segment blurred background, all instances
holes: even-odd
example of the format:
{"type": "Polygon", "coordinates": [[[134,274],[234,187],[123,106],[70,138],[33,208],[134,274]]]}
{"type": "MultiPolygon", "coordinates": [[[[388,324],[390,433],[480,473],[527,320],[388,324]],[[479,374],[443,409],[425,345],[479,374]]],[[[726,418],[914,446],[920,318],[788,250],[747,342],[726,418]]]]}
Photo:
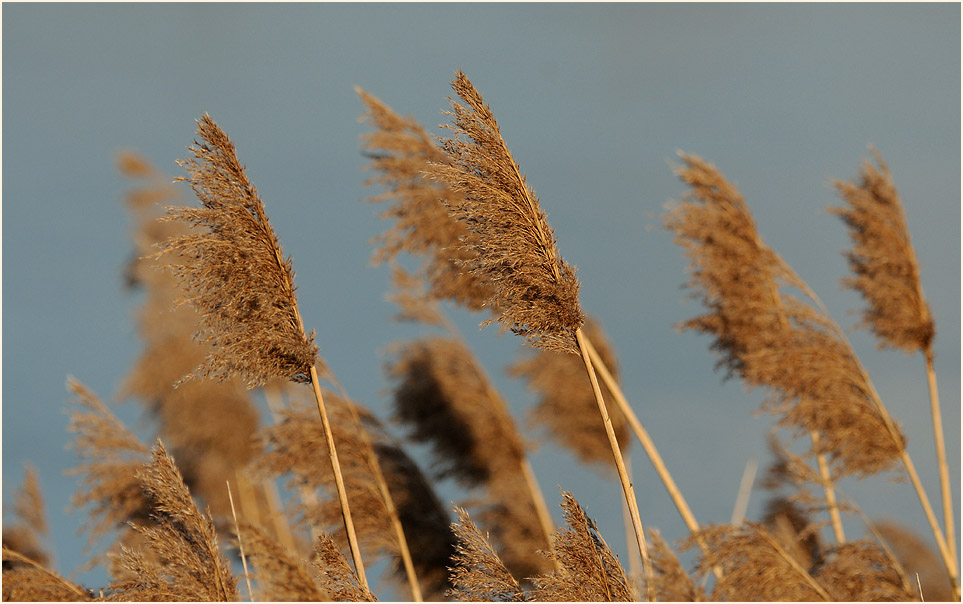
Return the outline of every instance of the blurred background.
{"type": "MultiPolygon", "coordinates": [[[[872,143],[887,161],[902,197],[936,327],[936,362],[950,465],[959,516],[960,429],[960,4],[944,4],[49,4],[15,3],[2,6],[3,129],[3,307],[2,455],[4,512],[30,463],[37,468],[51,524],[49,543],[56,570],[94,587],[106,582],[102,569],[84,570],[83,513],[66,511],[77,479],[63,473],[78,462],[68,449],[65,379],[71,374],[111,402],[142,347],[132,316],[142,298],[124,289],[124,269],[133,252],[131,219],[122,201],[129,184],[115,168],[118,151],[134,149],[173,177],[194,138],[195,119],[207,111],[231,136],[295,270],[301,311],[325,358],[351,396],[387,422],[391,398],[383,368],[389,344],[420,335],[418,328],[391,322],[390,270],[370,265],[371,239],[390,226],[365,199],[378,191],[365,187],[360,135],[368,131],[356,85],[438,134],[455,70],[464,70],[494,112],[505,140],[545,209],[564,258],[579,269],[582,307],[601,320],[617,353],[625,392],[701,523],[728,522],[747,460],[770,463],[766,437],[775,420],[755,413],[764,395],[716,372],[709,337],[677,333],[673,325],[702,312],[698,303],[685,297],[686,259],[661,225],[662,206],[687,190],[671,172],[679,150],[711,160],[741,190],[763,237],[819,295],[849,337],[887,406],[907,432],[911,454],[934,503],[939,499],[923,359],[877,348],[872,335],[853,329],[863,300],[838,284],[848,271],[843,252],[850,245],[843,223],[825,210],[841,203],[830,182],[855,179],[872,143]]],[[[620,556],[626,555],[619,483],[577,463],[566,450],[544,441],[530,456],[557,523],[561,521],[559,488],[571,490],[620,556]]],[[[502,370],[519,355],[520,339],[476,326],[481,317],[450,311],[522,426],[535,398],[502,370]]],[[[871,518],[894,518],[925,536],[930,532],[913,490],[891,474],[841,485],[871,518]]],[[[642,521],[671,541],[688,533],[637,442],[630,449],[642,521]]],[[[115,412],[147,439],[154,429],[136,404],[124,403],[115,412]]],[[[758,519],[767,495],[755,489],[747,516],[758,519]]],[[[463,496],[452,483],[441,483],[438,494],[446,504],[463,496]]],[[[846,531],[855,538],[866,533],[862,522],[850,516],[846,531]]],[[[425,447],[411,447],[412,455],[428,469],[425,447]]]]}

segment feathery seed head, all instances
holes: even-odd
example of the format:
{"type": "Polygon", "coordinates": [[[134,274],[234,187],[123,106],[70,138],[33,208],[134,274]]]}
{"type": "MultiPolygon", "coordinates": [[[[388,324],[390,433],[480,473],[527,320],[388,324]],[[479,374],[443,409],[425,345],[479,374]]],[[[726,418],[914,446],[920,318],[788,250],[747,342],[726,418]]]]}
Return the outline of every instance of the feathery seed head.
{"type": "Polygon", "coordinates": [[[929,307],[923,296],[918,266],[908,230],[904,209],[888,168],[877,151],[872,149],[878,169],[868,161],[864,162],[859,182],[835,181],[835,185],[846,206],[829,208],[846,223],[853,246],[846,256],[854,276],[843,280],[844,285],[860,292],[869,304],[862,314],[862,326],[870,328],[878,338],[880,347],[900,348],[911,354],[918,350],[928,353],[935,335],[935,328],[929,307]]]}
{"type": "Polygon", "coordinates": [[[244,168],[237,160],[233,143],[207,114],[198,121],[198,134],[203,142],[189,148],[194,157],[179,163],[188,171],[187,180],[202,204],[201,208],[170,208],[166,219],[185,222],[193,227],[193,233],[170,239],[161,255],[172,255],[171,272],[177,277],[186,294],[184,299],[194,305],[203,318],[199,339],[212,345],[212,351],[195,375],[220,379],[235,375],[243,378],[250,387],[260,386],[273,377],[306,381],[311,368],[318,360],[312,335],[306,337],[297,306],[291,260],[283,257],[278,239],[269,223],[256,188],[247,180],[244,168]]]}
{"type": "Polygon", "coordinates": [[[468,107],[451,99],[453,124],[447,126],[455,136],[440,142],[448,161],[428,163],[426,174],[429,178],[445,184],[459,195],[443,199],[451,216],[465,227],[473,237],[462,237],[459,244],[466,257],[458,260],[463,270],[493,288],[485,304],[498,314],[496,318],[515,333],[526,337],[533,347],[578,353],[575,331],[585,322],[578,300],[579,285],[574,269],[561,258],[551,228],[534,192],[527,184],[501,136],[493,115],[467,77],[460,70],[451,86],[468,107]]]}

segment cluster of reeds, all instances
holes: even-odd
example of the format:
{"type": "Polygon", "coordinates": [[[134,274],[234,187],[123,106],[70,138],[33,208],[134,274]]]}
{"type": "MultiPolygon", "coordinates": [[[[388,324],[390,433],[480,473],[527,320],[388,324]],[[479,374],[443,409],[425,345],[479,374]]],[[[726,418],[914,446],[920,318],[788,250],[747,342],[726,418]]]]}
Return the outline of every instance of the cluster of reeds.
{"type": "Polygon", "coordinates": [[[885,164],[865,165],[859,182],[836,183],[845,205],[837,208],[854,242],[848,257],[854,276],[844,282],[867,298],[864,322],[886,346],[924,354],[945,516],[941,527],[906,448],[906,439],[841,330],[806,283],[761,239],[744,199],[713,165],[687,154],[676,172],[689,189],[663,219],[691,261],[691,288],[707,311],[679,326],[710,335],[727,375],[768,391],[764,409],[776,415],[781,435],[771,437],[774,461],[764,484],[774,491],[764,519],[712,525],[698,523],[653,442],[619,384],[617,358],[599,322],[582,310],[575,268],[563,260],[546,213],[509,150],[491,110],[461,71],[452,82],[450,137],[437,138],[359,88],[372,131],[363,138],[378,202],[393,225],[377,240],[376,261],[390,263],[400,318],[444,331],[395,345],[384,371],[393,388],[393,421],[408,432],[402,441],[368,409],[352,400],[322,359],[298,309],[292,259],[285,258],[261,200],[226,133],[206,114],[198,122],[198,138],[182,166],[201,207],[186,206],[166,178],[134,154],[121,155],[121,172],[144,183],[127,196],[135,221],[135,257],[127,272],[128,283],[147,294],[137,320],[145,345],[122,389],[124,397],[138,400],[156,421],[158,439],[151,447],[139,441],[92,391],[71,378],[73,447],[81,461],[75,507],[87,509],[90,545],[115,537],[91,562],[105,564],[112,580],[101,590],[80,586],[50,569],[42,495],[30,470],[15,504],[16,521],[3,532],[3,600],[181,600],[374,601],[365,566],[386,559],[389,579],[413,601],[444,599],[513,601],[896,600],[960,598],[952,501],[933,362],[934,322],[924,297],[900,199],[885,164]],[[642,566],[627,570],[573,494],[562,492],[563,527],[556,527],[528,459],[531,442],[442,306],[457,304],[521,336],[527,349],[507,370],[538,395],[528,421],[593,468],[618,476],[627,512],[626,532],[642,566]],[[844,476],[863,478],[885,472],[904,472],[919,498],[938,550],[900,526],[866,521],[871,537],[847,541],[841,518],[861,511],[837,487],[844,476]],[[673,547],[643,522],[625,456],[635,436],[691,533],[673,547]],[[438,480],[453,477],[469,496],[449,510],[434,492],[438,480]],[[409,442],[430,444],[432,467],[424,473],[405,450],[409,442]],[[686,570],[676,552],[695,549],[695,567],[686,570]],[[421,259],[414,273],[402,268],[402,254],[421,259]],[[271,424],[261,426],[261,398],[270,410],[271,424]],[[821,534],[831,524],[833,540],[821,534]]]}

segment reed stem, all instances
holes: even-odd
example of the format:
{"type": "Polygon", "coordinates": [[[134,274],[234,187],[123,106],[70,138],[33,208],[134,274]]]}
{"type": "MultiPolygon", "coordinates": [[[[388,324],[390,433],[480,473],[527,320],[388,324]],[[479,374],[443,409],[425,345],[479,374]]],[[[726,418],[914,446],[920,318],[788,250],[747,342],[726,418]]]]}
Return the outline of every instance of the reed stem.
{"type": "Polygon", "coordinates": [[[312,365],[310,369],[310,376],[328,448],[331,465],[341,506],[343,520],[351,552],[359,582],[365,591],[369,590],[357,537],[351,515],[339,462],[332,432],[324,404],[316,367],[312,365]]]}
{"type": "Polygon", "coordinates": [[[957,563],[956,540],[951,486],[948,468],[937,385],[933,362],[933,353],[928,348],[925,352],[926,370],[929,388],[934,435],[934,442],[936,450],[940,480],[944,513],[945,533],[949,555],[955,567],[957,563]]]}
{"type": "Polygon", "coordinates": [[[248,568],[244,551],[242,539],[236,513],[229,481],[226,481],[230,505],[233,518],[238,539],[238,545],[243,567],[248,593],[249,600],[254,603],[254,597],[248,568]]]}
{"type": "MultiPolygon", "coordinates": [[[[540,524],[551,552],[555,552],[552,536],[554,532],[554,526],[545,500],[527,456],[527,455],[521,459],[520,467],[533,502],[540,524]]],[[[553,561],[557,571],[561,571],[562,568],[557,556],[553,556],[553,561]]]]}
{"type": "MultiPolygon", "coordinates": [[[[846,541],[838,506],[834,488],[832,484],[828,465],[824,454],[820,453],[817,456],[817,462],[835,538],[838,545],[842,545],[846,541]]],[[[819,437],[817,431],[811,431],[810,434],[813,445],[813,449],[818,449],[819,437]]]]}
{"type": "Polygon", "coordinates": [[[647,585],[651,585],[651,580],[653,576],[651,562],[648,553],[637,503],[633,487],[628,475],[612,424],[611,419],[606,408],[588,347],[587,341],[580,328],[575,331],[576,340],[587,372],[590,379],[605,431],[609,441],[631,519],[638,547],[642,560],[647,585]]]}

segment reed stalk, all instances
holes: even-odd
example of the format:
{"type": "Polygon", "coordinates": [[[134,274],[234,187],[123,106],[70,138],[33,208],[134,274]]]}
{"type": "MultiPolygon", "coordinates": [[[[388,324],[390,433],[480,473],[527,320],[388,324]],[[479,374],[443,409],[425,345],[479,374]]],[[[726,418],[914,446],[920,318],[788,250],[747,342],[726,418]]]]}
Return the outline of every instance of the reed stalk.
{"type": "Polygon", "coordinates": [[[640,555],[642,559],[645,577],[647,583],[651,582],[652,569],[633,486],[628,474],[609,415],[602,396],[595,370],[588,351],[586,342],[581,329],[576,329],[575,334],[589,378],[592,384],[599,410],[610,445],[628,508],[640,555]]]}

